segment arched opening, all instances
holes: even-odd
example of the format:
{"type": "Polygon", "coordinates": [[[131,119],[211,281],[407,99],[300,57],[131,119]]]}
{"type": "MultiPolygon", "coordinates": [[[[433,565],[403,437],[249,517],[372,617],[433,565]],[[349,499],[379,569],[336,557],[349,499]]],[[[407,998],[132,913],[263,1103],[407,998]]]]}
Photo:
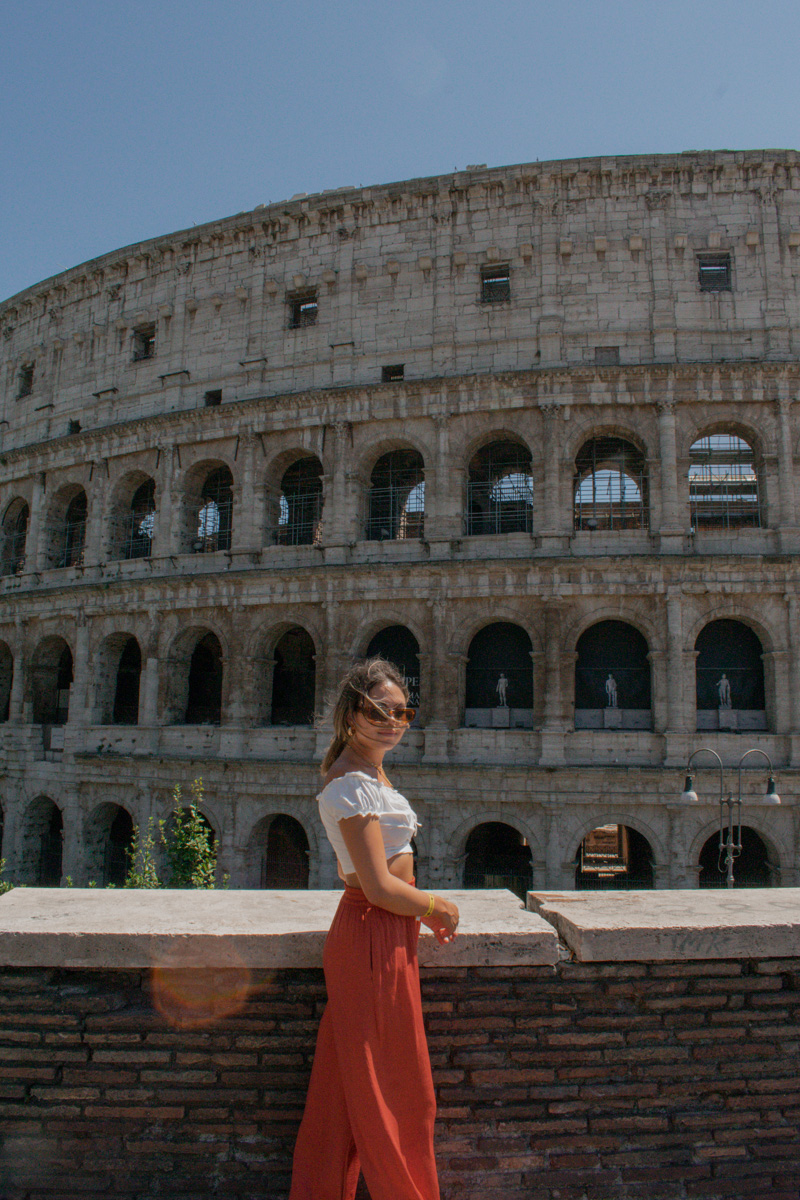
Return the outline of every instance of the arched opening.
{"type": "Polygon", "coordinates": [[[424,536],[424,465],[422,457],[415,449],[400,449],[385,454],[379,458],[372,471],[368,496],[368,511],[365,534],[366,540],[390,540],[420,538],[424,536]]]}
{"type": "Polygon", "coordinates": [[[574,488],[574,526],[576,530],[602,531],[648,529],[648,487],[647,464],[643,453],[629,441],[616,437],[592,438],[584,444],[576,458],[574,488]]]}
{"type": "Polygon", "coordinates": [[[311,637],[302,627],[293,627],[285,632],[276,645],[274,656],[271,719],[272,725],[309,725],[313,723],[315,702],[315,647],[311,637]]]}
{"type": "Polygon", "coordinates": [[[191,549],[196,553],[203,553],[230,549],[232,534],[233,478],[229,468],[222,466],[211,471],[207,476],[200,490],[199,503],[195,512],[194,532],[191,549]]]}
{"type": "Polygon", "coordinates": [[[22,882],[42,887],[59,887],[62,875],[63,843],[63,819],[61,811],[48,796],[39,796],[28,808],[23,826],[22,849],[19,875],[22,882]]]}
{"type": "Polygon", "coordinates": [[[646,838],[633,828],[617,824],[609,824],[593,829],[581,842],[577,855],[575,883],[576,890],[611,890],[652,889],[654,885],[654,859],[651,847],[646,838]]]}
{"type": "Polygon", "coordinates": [[[466,530],[468,535],[528,532],[532,531],[533,495],[532,462],[530,451],[522,444],[509,440],[498,440],[485,445],[473,456],[468,469],[466,530]]]}
{"type": "Polygon", "coordinates": [[[126,510],[120,513],[120,527],[118,533],[118,555],[127,560],[149,557],[151,553],[156,510],[155,491],[155,481],[150,478],[141,483],[134,493],[126,510]]]}
{"type": "Polygon", "coordinates": [[[0,642],[0,722],[8,721],[10,713],[10,701],[13,678],[13,658],[9,646],[4,642],[0,642]]]}
{"type": "Polygon", "coordinates": [[[409,692],[409,705],[420,711],[420,678],[419,645],[415,636],[407,627],[400,625],[391,625],[381,630],[374,635],[367,648],[366,656],[380,655],[395,666],[404,675],[409,692]]]}
{"type": "Polygon", "coordinates": [[[741,622],[729,618],[708,623],[700,633],[695,643],[696,661],[697,730],[767,730],[762,645],[756,634],[741,622]]]}
{"type": "Polygon", "coordinates": [[[533,728],[533,682],[532,645],[528,633],[518,625],[505,622],[497,622],[484,627],[475,636],[470,644],[466,672],[465,725],[469,727],[502,728],[533,728]]]}
{"type": "Polygon", "coordinates": [[[64,725],[68,721],[70,692],[73,681],[73,660],[70,648],[61,637],[53,637],[47,639],[38,646],[33,656],[31,676],[33,699],[33,720],[35,724],[50,725],[64,725]]]}
{"type": "Polygon", "coordinates": [[[2,548],[0,552],[0,572],[4,576],[20,573],[24,569],[26,553],[26,542],[29,517],[29,506],[23,499],[16,499],[9,505],[3,518],[2,531],[2,548]]]}
{"type": "MultiPolygon", "coordinates": [[[[736,853],[733,865],[734,887],[743,888],[762,888],[780,885],[780,866],[772,861],[769,849],[759,834],[751,827],[741,826],[741,851],[736,853]]],[[[720,834],[716,833],[704,843],[699,858],[700,871],[697,884],[701,888],[722,888],[727,886],[726,850],[720,848],[720,834]]]]}
{"type": "Polygon", "coordinates": [[[184,723],[193,725],[208,724],[217,725],[221,724],[223,672],[222,650],[218,639],[215,634],[208,632],[198,640],[194,647],[189,664],[187,700],[184,723]]]}
{"type": "Polygon", "coordinates": [[[281,480],[278,524],[275,541],[281,545],[306,545],[319,544],[321,540],[321,522],[323,498],[322,479],[322,465],[316,456],[307,456],[297,460],[285,471],[281,480]]]}
{"type": "Polygon", "coordinates": [[[87,821],[84,838],[85,859],[88,878],[103,886],[123,887],[128,871],[134,828],[131,814],[123,807],[114,803],[104,803],[99,806],[87,821]]]}
{"type": "Polygon", "coordinates": [[[138,724],[139,697],[141,670],[141,651],[137,640],[131,636],[125,643],[117,667],[112,718],[113,724],[134,725],[138,724]]]}
{"type": "Polygon", "coordinates": [[[647,642],[641,633],[630,624],[617,620],[606,620],[593,625],[582,634],[578,641],[575,674],[575,729],[648,729],[652,728],[651,705],[651,684],[647,642]]]}
{"type": "Polygon", "coordinates": [[[758,475],[753,448],[740,436],[730,433],[717,433],[699,438],[690,448],[690,462],[688,475],[691,525],[695,531],[736,529],[761,526],[761,512],[758,475]]]}
{"type": "Polygon", "coordinates": [[[61,523],[57,531],[56,567],[63,568],[83,565],[88,504],[86,495],[81,487],[67,503],[61,523]]]}
{"type": "Polygon", "coordinates": [[[309,845],[307,836],[300,822],[284,813],[263,820],[254,832],[250,848],[258,881],[257,886],[263,889],[307,889],[309,885],[309,845]]]}
{"type": "Polygon", "coordinates": [[[474,828],[466,841],[463,883],[464,888],[508,888],[523,899],[532,886],[532,860],[531,849],[523,835],[509,825],[498,822],[487,822],[474,828]]]}

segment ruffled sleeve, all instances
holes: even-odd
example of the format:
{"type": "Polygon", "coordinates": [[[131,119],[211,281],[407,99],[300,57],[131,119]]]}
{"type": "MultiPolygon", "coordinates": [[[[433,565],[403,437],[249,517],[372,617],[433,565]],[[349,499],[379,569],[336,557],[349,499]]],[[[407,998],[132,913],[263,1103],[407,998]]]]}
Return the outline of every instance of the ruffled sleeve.
{"type": "Polygon", "coordinates": [[[381,815],[383,811],[379,786],[366,776],[348,774],[334,780],[324,788],[319,797],[320,808],[324,807],[337,822],[356,815],[381,815]]]}

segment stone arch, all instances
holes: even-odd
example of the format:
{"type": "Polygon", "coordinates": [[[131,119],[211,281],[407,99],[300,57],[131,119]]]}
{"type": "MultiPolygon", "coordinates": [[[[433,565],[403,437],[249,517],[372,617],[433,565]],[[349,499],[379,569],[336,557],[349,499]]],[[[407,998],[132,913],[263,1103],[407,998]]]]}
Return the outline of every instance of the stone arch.
{"type": "Polygon", "coordinates": [[[533,886],[533,850],[522,833],[509,820],[487,821],[485,817],[474,824],[464,841],[463,888],[507,888],[524,899],[525,895],[533,886]]]}
{"type": "Polygon", "coordinates": [[[506,442],[519,444],[533,460],[538,448],[534,439],[528,430],[523,431],[508,422],[503,418],[500,424],[495,414],[489,414],[479,421],[480,428],[471,427],[466,437],[456,440],[452,446],[452,459],[466,470],[471,460],[487,446],[494,442],[506,442]]]}
{"type": "Polygon", "coordinates": [[[315,663],[315,712],[318,705],[318,695],[321,683],[321,672],[317,669],[318,647],[323,644],[324,635],[311,614],[304,611],[300,614],[290,613],[268,625],[261,624],[250,634],[245,651],[247,678],[246,688],[248,708],[255,726],[264,727],[271,724],[276,649],[284,636],[293,629],[301,629],[308,635],[314,647],[315,663]]]}
{"type": "Polygon", "coordinates": [[[468,727],[512,728],[531,728],[533,723],[533,648],[530,636],[521,624],[502,621],[494,621],[483,625],[469,643],[465,673],[464,724],[468,727]]]}
{"type": "Polygon", "coordinates": [[[573,854],[577,870],[580,860],[580,849],[586,837],[595,830],[608,825],[617,825],[632,830],[648,844],[652,858],[652,873],[654,881],[658,867],[667,863],[668,857],[664,842],[651,824],[627,810],[621,808],[598,812],[595,816],[585,818],[565,836],[564,852],[567,857],[573,854]]]}
{"type": "Polygon", "coordinates": [[[758,442],[750,434],[746,437],[728,424],[722,427],[718,424],[698,435],[688,448],[688,484],[691,527],[694,531],[757,528],[763,524],[762,513],[764,490],[763,456],[757,451],[758,442]]]}
{"type": "Polygon", "coordinates": [[[447,853],[457,860],[463,859],[466,849],[466,844],[470,834],[475,827],[483,822],[495,822],[509,825],[525,839],[531,848],[535,861],[544,861],[544,848],[540,837],[526,818],[515,811],[510,811],[504,806],[495,805],[482,811],[479,817],[473,814],[462,821],[447,834],[447,853]]]}
{"type": "Polygon", "coordinates": [[[28,502],[23,497],[15,497],[6,507],[2,520],[0,552],[0,572],[3,576],[16,574],[24,571],[27,549],[27,537],[30,512],[28,502]]]}
{"type": "Polygon", "coordinates": [[[435,451],[419,434],[419,430],[411,423],[405,423],[400,433],[385,435],[373,440],[365,440],[365,444],[355,452],[355,473],[366,480],[370,478],[379,460],[387,455],[397,452],[413,451],[420,457],[425,470],[425,465],[433,462],[435,451]]]}
{"type": "Polygon", "coordinates": [[[629,437],[602,435],[595,432],[582,443],[574,458],[573,493],[573,524],[577,531],[617,531],[647,529],[649,525],[649,466],[646,452],[629,437]]]}
{"type": "Polygon", "coordinates": [[[267,523],[270,543],[280,545],[320,545],[322,536],[323,483],[324,467],[318,455],[308,450],[290,450],[278,455],[272,462],[268,476],[267,523]]]}
{"type": "Polygon", "coordinates": [[[221,458],[200,460],[187,470],[184,481],[183,501],[184,505],[184,516],[180,550],[185,553],[201,553],[232,549],[234,510],[234,476],[231,466],[221,458]]]}
{"type": "MultiPolygon", "coordinates": [[[[766,809],[759,810],[751,803],[746,809],[747,797],[743,795],[743,824],[757,834],[767,851],[770,880],[765,886],[778,886],[783,872],[792,865],[790,853],[782,854],[780,844],[770,829],[766,828],[763,818],[767,813],[766,809]]],[[[688,854],[688,869],[700,887],[701,854],[706,844],[719,839],[719,817],[704,822],[696,831],[689,845],[688,854]]],[[[705,773],[708,778],[709,786],[706,794],[708,798],[716,798],[718,791],[718,777],[714,765],[705,773]]],[[[701,781],[696,775],[695,781],[698,786],[701,781]]],[[[726,883],[723,875],[720,887],[726,883]]],[[[736,874],[736,867],[734,863],[734,882],[736,874]]]]}
{"type": "Polygon", "coordinates": [[[88,502],[86,492],[82,485],[75,483],[64,485],[57,490],[48,508],[47,519],[46,566],[58,568],[81,566],[83,562],[88,514],[88,502]]]}
{"type": "Polygon", "coordinates": [[[574,650],[581,636],[595,624],[605,621],[616,621],[631,626],[644,638],[651,651],[664,650],[662,628],[648,613],[644,613],[639,609],[630,607],[631,602],[621,598],[619,602],[610,602],[579,611],[570,619],[564,622],[561,646],[564,652],[574,650]]]}
{"type": "Polygon", "coordinates": [[[73,657],[71,648],[62,636],[52,635],[39,642],[32,656],[31,662],[30,685],[32,694],[33,724],[62,725],[68,721],[70,694],[73,681],[73,657]]]}
{"type": "Polygon", "coordinates": [[[615,619],[592,622],[576,641],[575,662],[575,729],[648,729],[652,727],[652,689],[648,642],[633,624],[615,619]]]}
{"type": "Polygon", "coordinates": [[[750,626],[741,620],[715,617],[705,623],[697,636],[694,648],[697,656],[695,664],[697,729],[757,730],[767,728],[766,684],[763,660],[764,648],[760,638],[750,626]]]}
{"type": "Polygon", "coordinates": [[[273,656],[272,685],[270,725],[312,725],[314,720],[316,693],[316,650],[313,638],[301,625],[294,625],[285,631],[275,645],[273,656]]]}
{"type": "Polygon", "coordinates": [[[709,421],[706,416],[708,410],[702,406],[685,410],[686,421],[679,439],[678,452],[680,458],[684,460],[688,459],[692,445],[701,438],[718,434],[731,434],[740,438],[752,448],[759,464],[763,463],[764,457],[773,452],[774,447],[768,445],[762,431],[754,423],[743,421],[738,414],[732,413],[728,416],[720,415],[709,421]]]}
{"type": "Polygon", "coordinates": [[[307,889],[309,885],[310,857],[311,850],[308,834],[303,823],[296,815],[278,811],[262,818],[254,827],[248,840],[246,851],[246,887],[265,889],[307,889]]]}
{"type": "Polygon", "coordinates": [[[655,886],[656,858],[651,841],[633,825],[623,822],[606,822],[585,832],[575,852],[575,890],[608,890],[651,889],[655,886]]]}
{"type": "Polygon", "coordinates": [[[532,532],[534,496],[532,454],[525,440],[516,436],[512,438],[493,438],[481,441],[466,462],[466,498],[465,531],[468,535],[532,532]]]}
{"type": "MultiPolygon", "coordinates": [[[[781,856],[775,843],[749,821],[749,816],[741,827],[741,852],[737,854],[733,866],[734,888],[756,888],[781,886],[781,856]]],[[[719,850],[719,831],[716,827],[700,847],[692,864],[697,873],[697,885],[700,889],[727,887],[727,852],[719,850]]]]}
{"type": "Polygon", "coordinates": [[[23,816],[18,871],[19,882],[34,886],[53,887],[60,886],[63,870],[63,853],[64,831],[63,813],[59,805],[48,796],[41,794],[28,805],[23,816]]]}
{"type": "Polygon", "coordinates": [[[110,508],[108,538],[108,554],[111,559],[137,559],[151,556],[156,516],[156,482],[146,471],[137,469],[128,472],[117,481],[113,490],[110,508]]]}
{"type": "Polygon", "coordinates": [[[127,807],[114,802],[103,802],[94,808],[84,824],[83,835],[84,862],[87,878],[103,886],[113,885],[120,888],[123,884],[128,871],[130,850],[134,832],[134,821],[127,807]]]}
{"type": "Polygon", "coordinates": [[[543,651],[542,631],[530,622],[530,610],[520,611],[508,604],[497,603],[493,605],[492,614],[471,612],[461,622],[452,635],[448,648],[453,655],[466,655],[470,644],[478,633],[488,625],[498,622],[514,624],[524,629],[530,639],[535,652],[543,651]]]}
{"type": "Polygon", "coordinates": [[[364,535],[366,540],[405,540],[424,537],[425,487],[425,464],[423,456],[417,449],[405,446],[388,451],[374,460],[366,492],[366,521],[364,535]]]}
{"type": "Polygon", "coordinates": [[[96,657],[95,678],[97,718],[102,725],[114,724],[133,725],[138,724],[138,711],[142,664],[141,648],[136,637],[128,632],[119,631],[111,634],[99,645],[96,657]]]}
{"type": "Polygon", "coordinates": [[[206,625],[185,629],[174,639],[167,656],[165,686],[165,716],[167,724],[221,724],[225,662],[222,640],[218,632],[206,625]],[[196,649],[203,643],[199,656],[196,649]]]}
{"type": "Polygon", "coordinates": [[[10,648],[4,640],[0,640],[0,723],[8,721],[10,714],[10,703],[14,669],[14,659],[10,648]]]}

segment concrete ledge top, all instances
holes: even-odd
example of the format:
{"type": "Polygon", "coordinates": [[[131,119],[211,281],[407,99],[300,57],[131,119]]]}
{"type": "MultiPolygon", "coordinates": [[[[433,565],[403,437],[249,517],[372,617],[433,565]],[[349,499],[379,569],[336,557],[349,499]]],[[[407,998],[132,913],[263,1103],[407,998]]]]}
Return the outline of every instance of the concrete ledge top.
{"type": "MultiPolygon", "coordinates": [[[[117,969],[144,969],[157,966],[271,969],[321,967],[323,942],[342,893],[338,891],[134,890],[15,888],[0,899],[0,966],[117,969]]],[[[509,966],[554,965],[558,958],[557,934],[551,924],[524,908],[517,897],[505,889],[443,892],[458,904],[461,914],[459,935],[451,945],[439,946],[431,933],[423,927],[418,951],[422,966],[509,966]]]]}
{"type": "Polygon", "coordinates": [[[673,961],[705,959],[800,958],[800,888],[767,889],[622,891],[616,892],[528,892],[528,907],[550,923],[580,962],[673,961]]]}

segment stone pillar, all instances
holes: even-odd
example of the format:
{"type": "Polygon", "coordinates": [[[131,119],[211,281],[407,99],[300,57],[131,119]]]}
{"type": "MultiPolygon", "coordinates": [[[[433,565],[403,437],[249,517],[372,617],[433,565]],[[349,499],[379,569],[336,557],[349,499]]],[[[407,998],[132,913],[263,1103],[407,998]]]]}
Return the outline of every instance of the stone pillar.
{"type": "Polygon", "coordinates": [[[669,719],[669,705],[667,679],[668,675],[668,666],[667,655],[662,651],[651,651],[646,655],[650,664],[651,682],[651,708],[654,733],[663,734],[667,732],[669,719]]]}
{"type": "MultiPolygon", "coordinates": [[[[800,766],[800,601],[795,593],[787,593],[785,598],[787,607],[788,645],[789,649],[788,662],[788,676],[790,703],[790,760],[792,767],[800,766]]],[[[795,810],[800,812],[800,806],[795,810]]]]}
{"type": "Polygon", "coordinates": [[[12,679],[9,702],[9,722],[13,724],[19,724],[24,722],[24,690],[27,648],[26,625],[19,620],[16,624],[15,634],[12,679]]]}
{"type": "Polygon", "coordinates": [[[688,716],[686,698],[689,681],[686,673],[689,666],[689,656],[685,655],[683,645],[682,600],[679,592],[673,589],[668,592],[666,601],[667,645],[667,718],[665,736],[665,766],[684,765],[688,754],[688,716]]]}
{"type": "Polygon", "coordinates": [[[779,538],[781,550],[788,553],[800,551],[800,531],[797,527],[796,502],[794,483],[794,460],[791,415],[791,399],[782,397],[778,402],[778,460],[779,520],[779,538]]]}
{"type": "Polygon", "coordinates": [[[562,672],[563,658],[561,646],[562,629],[561,610],[557,604],[550,603],[545,609],[545,678],[544,721],[541,734],[541,751],[540,766],[562,765],[565,761],[564,747],[565,735],[563,720],[563,683],[562,672]]]}
{"type": "Polygon", "coordinates": [[[561,475],[561,439],[558,423],[564,413],[564,405],[548,402],[539,405],[544,421],[544,471],[542,503],[539,507],[542,523],[540,534],[543,548],[551,547],[554,551],[566,549],[566,539],[571,531],[572,515],[572,500],[566,506],[562,503],[564,499],[561,475]]]}
{"type": "MultiPolygon", "coordinates": [[[[436,456],[434,466],[429,478],[426,470],[425,523],[425,537],[429,543],[446,542],[460,538],[464,532],[465,488],[466,464],[452,462],[450,452],[448,417],[444,415],[434,418],[436,437],[436,456]]],[[[437,556],[435,548],[431,548],[433,555],[437,556]]]]}
{"type": "Polygon", "coordinates": [[[89,676],[89,629],[83,609],[78,609],[76,616],[76,641],[74,663],[73,685],[71,690],[68,720],[69,725],[85,725],[90,721],[89,698],[92,682],[89,676]]]}
{"type": "Polygon", "coordinates": [[[179,521],[181,509],[173,490],[179,452],[176,448],[159,452],[161,461],[156,486],[156,512],[152,550],[152,557],[165,557],[178,552],[180,541],[179,521]]]}
{"type": "Polygon", "coordinates": [[[45,476],[44,471],[35,475],[33,482],[30,516],[26,539],[26,571],[40,571],[46,568],[47,564],[46,560],[47,544],[45,476]]]}
{"type": "Polygon", "coordinates": [[[327,483],[324,512],[324,541],[326,562],[346,562],[348,546],[355,538],[355,525],[348,503],[350,495],[348,464],[352,461],[353,447],[352,425],[344,421],[334,421],[328,428],[333,436],[332,467],[326,478],[327,483]]]}
{"type": "Polygon", "coordinates": [[[238,493],[235,498],[232,537],[232,547],[234,551],[254,552],[260,550],[263,540],[263,531],[259,528],[261,511],[256,504],[256,494],[255,478],[257,455],[261,453],[258,441],[251,428],[247,427],[239,439],[238,454],[241,464],[238,485],[238,493]]]}
{"type": "Polygon", "coordinates": [[[661,508],[660,530],[660,551],[671,553],[683,553],[683,536],[688,526],[688,518],[681,511],[678,490],[678,477],[675,408],[674,402],[670,399],[657,403],[660,457],[661,508]]]}
{"type": "Polygon", "coordinates": [[[139,725],[152,728],[158,724],[159,667],[158,647],[161,613],[154,613],[151,617],[150,627],[146,644],[143,648],[143,660],[140,684],[138,720],[139,725]]]}
{"type": "Polygon", "coordinates": [[[87,517],[84,556],[84,566],[94,566],[106,559],[108,549],[104,535],[107,517],[106,508],[106,500],[108,477],[108,465],[106,461],[101,463],[93,463],[91,469],[91,480],[87,489],[87,517]]]}

